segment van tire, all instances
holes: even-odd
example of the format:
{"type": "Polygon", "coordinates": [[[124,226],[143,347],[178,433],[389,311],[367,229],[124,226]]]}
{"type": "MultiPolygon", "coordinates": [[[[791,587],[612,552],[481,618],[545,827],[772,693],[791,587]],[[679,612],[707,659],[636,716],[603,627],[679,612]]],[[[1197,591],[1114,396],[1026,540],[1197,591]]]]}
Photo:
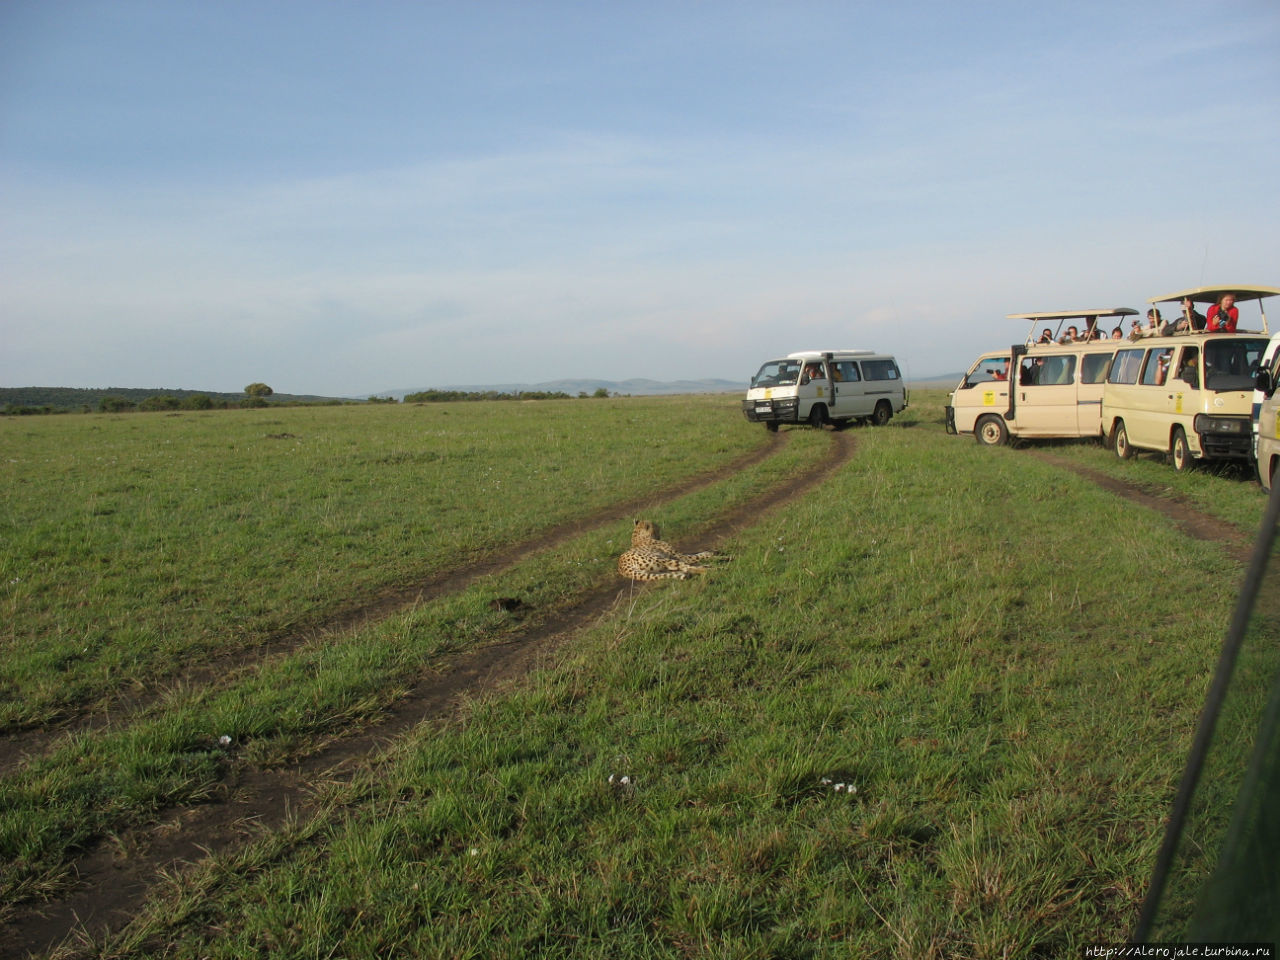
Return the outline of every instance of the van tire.
{"type": "Polygon", "coordinates": [[[876,426],[883,426],[889,423],[892,416],[892,410],[891,405],[886,401],[882,400],[877,403],[872,416],[872,423],[876,426]]]}
{"type": "Polygon", "coordinates": [[[775,433],[779,430],[779,425],[777,421],[766,421],[764,424],[766,430],[771,433],[775,433]]]}
{"type": "Polygon", "coordinates": [[[1134,452],[1127,438],[1127,431],[1123,420],[1118,420],[1113,428],[1112,437],[1112,446],[1118,458],[1122,460],[1127,460],[1131,458],[1134,452]]]}
{"type": "Polygon", "coordinates": [[[1184,432],[1181,427],[1176,427],[1174,431],[1171,445],[1170,458],[1172,465],[1177,472],[1185,472],[1191,470],[1194,466],[1194,461],[1184,432]]]}
{"type": "Polygon", "coordinates": [[[821,404],[815,404],[811,409],[808,419],[809,426],[820,429],[827,423],[827,409],[825,405],[821,404]]]}
{"type": "Polygon", "coordinates": [[[1008,430],[1000,416],[990,415],[982,416],[977,422],[974,431],[975,440],[981,445],[994,447],[1006,445],[1008,441],[1008,430]]]}

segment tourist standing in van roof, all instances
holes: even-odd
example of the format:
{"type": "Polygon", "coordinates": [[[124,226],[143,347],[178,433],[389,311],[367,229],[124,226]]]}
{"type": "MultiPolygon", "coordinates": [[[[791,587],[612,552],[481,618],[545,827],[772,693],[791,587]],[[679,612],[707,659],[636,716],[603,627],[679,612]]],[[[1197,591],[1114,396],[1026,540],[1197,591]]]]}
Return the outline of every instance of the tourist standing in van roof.
{"type": "Polygon", "coordinates": [[[1195,309],[1194,300],[1189,296],[1183,298],[1181,302],[1183,319],[1187,325],[1181,329],[1188,329],[1192,331],[1200,331],[1205,329],[1207,325],[1207,321],[1206,317],[1195,309]]]}
{"type": "Polygon", "coordinates": [[[1236,294],[1228,292],[1221,295],[1216,303],[1209,308],[1207,316],[1207,330],[1218,332],[1236,332],[1238,320],[1238,309],[1234,306],[1236,294]]]}

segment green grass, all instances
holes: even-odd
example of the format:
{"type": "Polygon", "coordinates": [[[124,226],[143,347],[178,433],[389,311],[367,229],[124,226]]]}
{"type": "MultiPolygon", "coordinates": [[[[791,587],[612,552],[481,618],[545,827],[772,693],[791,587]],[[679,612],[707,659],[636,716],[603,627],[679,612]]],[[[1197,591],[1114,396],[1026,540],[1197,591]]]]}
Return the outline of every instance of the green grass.
{"type": "MultiPolygon", "coordinates": [[[[559,663],[513,689],[471,700],[458,720],[402,735],[351,782],[321,784],[319,811],[159,889],[131,926],[98,944],[101,953],[175,957],[348,956],[1056,957],[1077,955],[1085,943],[1123,940],[1131,930],[1234,597],[1188,586],[1239,578],[1222,547],[1185,538],[1173,523],[1019,450],[987,450],[941,433],[936,405],[917,395],[909,414],[885,429],[857,431],[857,455],[821,488],[760,519],[732,542],[733,560],[705,578],[635,591],[625,606],[563,647],[559,663]],[[1154,556],[1179,575],[1144,578],[1154,556]]],[[[54,883],[77,844],[146,819],[161,805],[195,800],[214,787],[224,760],[212,741],[225,731],[254,763],[276,764],[350,725],[372,719],[427,665],[515,629],[484,601],[496,593],[524,596],[535,611],[553,611],[611,576],[626,530],[600,528],[453,595],[275,659],[211,689],[174,690],[162,706],[104,734],[76,736],[4,778],[0,838],[10,899],[54,883]]],[[[724,483],[662,506],[655,517],[675,540],[821,454],[831,436],[797,429],[781,455],[724,483]]],[[[689,475],[760,440],[725,400],[702,406],[668,476],[689,475]]],[[[1251,488],[1168,473],[1179,496],[1215,498],[1243,517],[1257,498],[1251,488]]],[[[625,402],[642,436],[663,437],[678,404],[625,402]]],[[[352,426],[352,458],[364,456],[400,419],[352,426]]],[[[1210,841],[1231,786],[1223,779],[1204,796],[1203,836],[1210,841]]],[[[372,549],[366,560],[385,584],[406,569],[372,549]]],[[[1237,731],[1218,757],[1226,771],[1248,743],[1237,731]]],[[[527,526],[543,507],[524,507],[528,486],[511,505],[527,526]]],[[[340,466],[312,464],[309,482],[324,486],[340,466]]],[[[440,477],[421,481],[420,497],[447,496],[440,477]]],[[[256,478],[268,503],[281,489],[267,471],[256,478]]],[[[1185,861],[1192,882],[1209,868],[1203,853],[1185,861]]],[[[490,426],[508,437],[505,410],[489,409],[490,426]]],[[[583,458],[623,466],[628,453],[583,458]]],[[[628,445],[616,429],[602,447],[628,445]]],[[[300,603],[294,581],[280,602],[300,603]]]]}
{"type": "Polygon", "coordinates": [[[306,408],[171,415],[55,417],[0,420],[6,456],[0,467],[0,610],[0,726],[41,724],[128,687],[144,690],[185,662],[252,647],[271,635],[374,596],[385,586],[427,577],[612,503],[655,493],[676,481],[714,469],[763,442],[744,420],[712,432],[706,424],[734,412],[725,397],[647,400],[306,408]]]}

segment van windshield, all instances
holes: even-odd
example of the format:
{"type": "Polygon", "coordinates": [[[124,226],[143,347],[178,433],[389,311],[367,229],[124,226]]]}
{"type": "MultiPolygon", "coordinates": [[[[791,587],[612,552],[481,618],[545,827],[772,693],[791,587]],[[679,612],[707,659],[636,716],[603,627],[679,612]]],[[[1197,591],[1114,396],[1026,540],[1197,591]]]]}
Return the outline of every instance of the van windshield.
{"type": "Polygon", "coordinates": [[[996,381],[1006,381],[1010,360],[1010,356],[994,357],[980,359],[965,377],[962,386],[967,388],[979,384],[996,381]]]}
{"type": "Polygon", "coordinates": [[[766,362],[752,380],[752,385],[758,387],[792,386],[797,383],[802,366],[799,360],[786,359],[766,362]]]}
{"type": "Polygon", "coordinates": [[[1215,391],[1252,390],[1257,371],[1267,342],[1264,338],[1210,340],[1204,346],[1205,370],[1205,388],[1215,391]]]}

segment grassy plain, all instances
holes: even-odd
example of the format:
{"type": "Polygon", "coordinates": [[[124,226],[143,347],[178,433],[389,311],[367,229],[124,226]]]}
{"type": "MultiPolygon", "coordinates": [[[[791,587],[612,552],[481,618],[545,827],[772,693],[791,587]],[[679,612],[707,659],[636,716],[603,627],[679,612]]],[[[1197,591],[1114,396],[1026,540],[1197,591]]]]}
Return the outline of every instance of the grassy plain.
{"type": "MultiPolygon", "coordinates": [[[[939,393],[919,396],[889,428],[857,430],[857,453],[830,481],[739,533],[715,575],[643,589],[562,649],[560,662],[513,689],[474,698],[455,722],[422,726],[399,738],[351,783],[316,783],[320,811],[159,887],[132,925],[96,945],[102,953],[182,957],[355,956],[1059,957],[1130,932],[1234,595],[1188,585],[1236,581],[1237,563],[1220,545],[1187,539],[1170,521],[1037,458],[943,435],[939,393]]],[[[524,626],[486,603],[495,594],[522,596],[536,612],[553,611],[609,579],[627,529],[596,528],[455,593],[300,647],[210,684],[162,686],[177,662],[198,662],[228,645],[247,651],[275,631],[599,508],[723,465],[766,439],[738,415],[736,397],[427,407],[384,407],[2,421],[6,603],[13,629],[0,639],[6,721],[13,729],[108,704],[121,687],[162,687],[159,701],[104,728],[67,733],[0,781],[0,895],[10,904],[61,884],[77,848],[213,793],[230,759],[215,739],[228,734],[241,761],[277,765],[380,713],[421,672],[477,644],[518,637],[524,626]]],[[[776,457],[655,511],[673,539],[823,455],[831,435],[797,429],[776,457]]],[[[1255,486],[1212,473],[1181,477],[1166,468],[1157,482],[1205,509],[1256,523],[1263,500],[1255,486]]],[[[1055,453],[1110,471],[1105,450],[1075,446],[1055,453]]]]}

